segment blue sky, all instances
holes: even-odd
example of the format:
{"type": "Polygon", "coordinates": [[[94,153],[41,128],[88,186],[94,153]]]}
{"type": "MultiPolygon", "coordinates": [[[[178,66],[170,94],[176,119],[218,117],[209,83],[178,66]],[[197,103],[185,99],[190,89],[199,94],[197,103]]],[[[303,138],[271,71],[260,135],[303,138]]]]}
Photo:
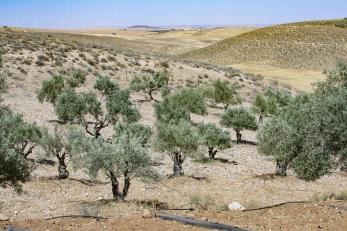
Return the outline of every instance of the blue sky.
{"type": "Polygon", "coordinates": [[[128,26],[133,25],[151,25],[155,26],[170,25],[217,25],[270,24],[307,20],[340,18],[347,17],[347,0],[0,0],[0,25],[48,28],[82,28],[128,26]]]}

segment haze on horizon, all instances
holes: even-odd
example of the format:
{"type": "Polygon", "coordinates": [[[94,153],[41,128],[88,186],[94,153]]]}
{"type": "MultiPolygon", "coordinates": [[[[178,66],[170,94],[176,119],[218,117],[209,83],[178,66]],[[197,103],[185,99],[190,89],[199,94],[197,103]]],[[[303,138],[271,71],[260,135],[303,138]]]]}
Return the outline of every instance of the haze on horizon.
{"type": "Polygon", "coordinates": [[[343,18],[347,16],[347,1],[343,0],[332,0],[328,1],[324,0],[288,0],[284,1],[272,0],[173,0],[169,1],[151,0],[119,0],[115,1],[101,0],[62,0],[56,1],[26,0],[0,0],[0,25],[14,26],[18,27],[70,29],[75,28],[118,27],[123,27],[135,25],[163,26],[184,25],[267,25],[298,21],[328,19],[343,18]]]}

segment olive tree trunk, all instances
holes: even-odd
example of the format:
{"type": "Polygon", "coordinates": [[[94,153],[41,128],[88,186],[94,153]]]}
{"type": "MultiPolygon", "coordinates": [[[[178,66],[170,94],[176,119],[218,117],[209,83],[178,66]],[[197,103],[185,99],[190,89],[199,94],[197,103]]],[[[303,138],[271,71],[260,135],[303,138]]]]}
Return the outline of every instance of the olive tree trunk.
{"type": "Polygon", "coordinates": [[[275,174],[276,176],[280,176],[282,177],[287,176],[287,173],[288,163],[285,161],[276,160],[276,169],[275,174]]]}
{"type": "Polygon", "coordinates": [[[217,149],[214,149],[214,147],[209,147],[208,150],[210,160],[211,159],[215,159],[215,157],[218,151],[217,149]]]}
{"type": "Polygon", "coordinates": [[[154,99],[152,94],[153,92],[153,90],[149,90],[148,95],[149,93],[150,100],[153,101],[154,99]]]}
{"type": "Polygon", "coordinates": [[[242,135],[240,131],[241,130],[236,130],[236,133],[237,143],[241,143],[242,141],[242,135]]]}
{"type": "Polygon", "coordinates": [[[66,154],[64,153],[60,156],[61,155],[57,155],[58,163],[59,161],[58,169],[59,175],[59,179],[65,179],[69,177],[69,170],[68,172],[67,167],[65,162],[65,158],[66,154]]]}
{"type": "Polygon", "coordinates": [[[180,176],[184,175],[183,169],[182,166],[183,162],[184,162],[182,154],[179,152],[174,152],[173,160],[174,162],[173,171],[173,175],[176,176],[180,176]]]}
{"type": "Polygon", "coordinates": [[[119,199],[124,200],[128,193],[130,186],[130,178],[127,171],[124,172],[124,184],[122,192],[121,193],[120,188],[118,180],[114,173],[111,171],[110,170],[110,175],[112,190],[113,197],[115,201],[118,201],[119,199]]]}

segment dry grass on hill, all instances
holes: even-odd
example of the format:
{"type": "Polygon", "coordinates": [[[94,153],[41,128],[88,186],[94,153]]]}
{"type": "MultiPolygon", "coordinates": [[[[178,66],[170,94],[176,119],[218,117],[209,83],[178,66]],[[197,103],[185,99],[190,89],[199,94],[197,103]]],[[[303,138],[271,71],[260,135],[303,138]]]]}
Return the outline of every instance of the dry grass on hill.
{"type": "Polygon", "coordinates": [[[292,25],[286,25],[263,28],[239,35],[222,41],[202,49],[194,50],[178,57],[182,58],[221,65],[244,64],[250,63],[254,64],[271,65],[277,67],[284,68],[301,69],[321,71],[326,68],[331,68],[335,63],[337,59],[347,60],[347,29],[333,26],[301,26],[301,24],[296,24],[292,25]]]}

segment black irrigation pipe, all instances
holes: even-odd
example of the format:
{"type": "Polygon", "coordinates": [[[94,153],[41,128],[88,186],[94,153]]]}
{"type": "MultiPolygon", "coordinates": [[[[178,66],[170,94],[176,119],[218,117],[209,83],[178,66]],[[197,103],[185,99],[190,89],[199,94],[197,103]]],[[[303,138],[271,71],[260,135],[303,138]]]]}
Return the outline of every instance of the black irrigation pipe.
{"type": "Polygon", "coordinates": [[[289,201],[291,202],[286,202],[273,205],[259,208],[251,209],[243,210],[242,212],[256,211],[261,210],[268,209],[281,206],[289,204],[297,204],[312,203],[308,201],[289,201]]]}
{"type": "Polygon", "coordinates": [[[82,215],[62,215],[64,216],[59,216],[47,218],[43,219],[46,220],[50,220],[62,218],[84,218],[88,219],[92,218],[90,219],[104,220],[111,219],[107,217],[92,216],[82,215]]]}
{"type": "Polygon", "coordinates": [[[204,228],[209,229],[219,230],[228,231],[248,231],[248,230],[237,227],[227,225],[223,224],[205,221],[197,220],[192,218],[186,217],[177,216],[173,215],[162,214],[158,214],[157,217],[163,220],[174,221],[188,225],[190,225],[204,228]]]}

